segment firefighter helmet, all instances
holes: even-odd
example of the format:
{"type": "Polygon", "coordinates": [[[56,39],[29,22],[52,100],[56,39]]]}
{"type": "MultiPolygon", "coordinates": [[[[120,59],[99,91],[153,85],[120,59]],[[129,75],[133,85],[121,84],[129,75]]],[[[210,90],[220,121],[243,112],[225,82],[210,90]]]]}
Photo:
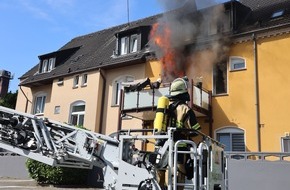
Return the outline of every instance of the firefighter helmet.
{"type": "Polygon", "coordinates": [[[171,98],[172,96],[176,96],[181,94],[189,92],[188,91],[188,83],[187,85],[188,80],[187,77],[182,77],[184,78],[178,78],[174,80],[171,84],[170,89],[170,94],[171,98]]]}

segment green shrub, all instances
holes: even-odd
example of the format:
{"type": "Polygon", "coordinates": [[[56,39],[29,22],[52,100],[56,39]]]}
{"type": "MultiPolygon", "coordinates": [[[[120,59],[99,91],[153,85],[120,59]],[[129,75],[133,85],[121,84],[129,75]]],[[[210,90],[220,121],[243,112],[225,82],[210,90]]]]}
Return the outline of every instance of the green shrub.
{"type": "Polygon", "coordinates": [[[83,169],[70,168],[60,167],[53,167],[37,161],[31,159],[27,159],[26,164],[30,177],[35,180],[40,184],[44,184],[63,185],[86,185],[88,176],[89,170],[83,169]]]}

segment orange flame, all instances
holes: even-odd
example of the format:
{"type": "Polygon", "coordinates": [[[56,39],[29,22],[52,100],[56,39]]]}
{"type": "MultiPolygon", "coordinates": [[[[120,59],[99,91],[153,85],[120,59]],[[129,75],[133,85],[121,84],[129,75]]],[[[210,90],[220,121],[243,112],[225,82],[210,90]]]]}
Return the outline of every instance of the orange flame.
{"type": "Polygon", "coordinates": [[[178,58],[180,58],[178,51],[176,51],[173,46],[172,48],[171,41],[171,34],[172,36],[170,29],[166,23],[155,23],[152,28],[150,35],[150,37],[153,41],[154,43],[157,47],[160,54],[159,58],[162,63],[163,73],[163,77],[167,78],[172,77],[174,78],[184,76],[185,72],[184,72],[183,68],[180,68],[181,63],[179,62],[182,61],[178,58]]]}

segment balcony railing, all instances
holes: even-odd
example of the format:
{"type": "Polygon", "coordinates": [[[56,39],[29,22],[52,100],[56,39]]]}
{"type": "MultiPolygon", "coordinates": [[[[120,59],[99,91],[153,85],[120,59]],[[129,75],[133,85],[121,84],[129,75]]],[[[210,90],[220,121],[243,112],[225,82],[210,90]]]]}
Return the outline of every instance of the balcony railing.
{"type": "MultiPolygon", "coordinates": [[[[123,92],[123,96],[121,104],[121,110],[122,114],[131,115],[135,117],[146,117],[145,120],[150,120],[154,119],[156,107],[157,107],[158,101],[160,97],[168,95],[170,90],[170,84],[165,84],[158,89],[154,88],[145,88],[141,90],[137,91],[133,91],[123,92]],[[153,111],[154,113],[149,113],[153,111]]],[[[189,104],[195,112],[198,117],[203,116],[210,116],[211,100],[211,92],[204,89],[199,86],[195,85],[191,82],[190,92],[191,100],[189,104]]]]}

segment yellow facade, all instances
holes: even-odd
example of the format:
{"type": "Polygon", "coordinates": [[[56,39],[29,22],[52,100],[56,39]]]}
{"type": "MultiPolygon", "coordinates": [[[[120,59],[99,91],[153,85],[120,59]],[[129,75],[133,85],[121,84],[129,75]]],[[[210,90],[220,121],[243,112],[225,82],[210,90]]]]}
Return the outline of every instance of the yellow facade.
{"type": "MultiPolygon", "coordinates": [[[[288,51],[288,44],[290,44],[290,34],[284,34],[277,36],[269,36],[261,38],[258,35],[256,58],[257,67],[258,85],[256,83],[254,41],[251,40],[235,43],[230,46],[229,57],[234,56],[243,58],[246,62],[246,69],[237,71],[233,71],[227,70],[228,90],[227,94],[219,96],[213,96],[212,100],[213,124],[213,136],[216,137],[216,132],[220,129],[231,127],[242,129],[244,132],[246,151],[256,152],[257,151],[268,151],[281,152],[281,138],[288,134],[290,130],[289,124],[287,124],[287,117],[290,112],[290,95],[290,91],[288,87],[290,83],[290,77],[288,73],[290,58],[288,51]],[[258,122],[257,114],[261,116],[258,122]],[[258,132],[260,136],[259,140],[258,132]]],[[[205,50],[195,53],[192,63],[186,73],[189,78],[195,80],[201,75],[203,78],[203,87],[209,90],[212,90],[212,60],[204,59],[208,54],[212,56],[208,50],[205,50]]],[[[146,71],[151,78],[157,78],[161,73],[161,64],[157,61],[150,61],[147,65],[146,71]]],[[[203,127],[203,132],[209,134],[209,125],[205,118],[199,118],[199,121],[203,127]]]]}
{"type": "MultiPolygon", "coordinates": [[[[257,35],[256,52],[255,51],[254,41],[249,33],[249,37],[242,40],[237,39],[230,45],[228,59],[233,56],[245,59],[246,69],[235,71],[230,71],[228,62],[227,77],[227,93],[222,95],[213,95],[212,100],[212,136],[217,139],[217,132],[222,129],[233,128],[241,129],[244,133],[245,151],[273,151],[280,152],[282,149],[281,138],[290,134],[290,128],[287,119],[290,112],[290,91],[288,87],[290,83],[290,78],[288,74],[290,59],[288,51],[288,44],[290,44],[290,33],[280,33],[277,35],[267,35],[261,33],[257,35]],[[255,80],[257,75],[258,81],[255,80]]],[[[150,60],[142,64],[139,64],[123,67],[104,70],[97,70],[78,74],[81,75],[88,74],[88,81],[85,86],[73,87],[73,82],[75,75],[67,76],[63,78],[63,84],[59,86],[58,79],[55,79],[52,84],[29,88],[22,86],[19,90],[16,110],[31,113],[33,112],[33,103],[37,94],[45,93],[47,95],[46,99],[44,116],[62,122],[69,122],[70,105],[74,102],[83,101],[86,103],[85,120],[84,126],[88,129],[105,134],[110,134],[115,132],[120,129],[142,128],[142,121],[127,118],[123,119],[120,126],[119,113],[119,106],[112,103],[113,98],[117,94],[114,90],[114,82],[121,76],[130,76],[135,80],[142,79],[149,77],[151,81],[155,81],[162,76],[162,64],[157,60],[150,60]],[[59,113],[55,113],[56,107],[59,107],[59,113]]],[[[204,49],[196,52],[190,57],[187,67],[186,75],[195,82],[202,77],[203,87],[208,90],[212,91],[213,87],[213,66],[218,57],[211,49],[204,49]]],[[[200,117],[198,119],[202,127],[202,131],[207,134],[210,134],[210,121],[208,117],[200,117]]]]}

